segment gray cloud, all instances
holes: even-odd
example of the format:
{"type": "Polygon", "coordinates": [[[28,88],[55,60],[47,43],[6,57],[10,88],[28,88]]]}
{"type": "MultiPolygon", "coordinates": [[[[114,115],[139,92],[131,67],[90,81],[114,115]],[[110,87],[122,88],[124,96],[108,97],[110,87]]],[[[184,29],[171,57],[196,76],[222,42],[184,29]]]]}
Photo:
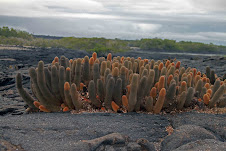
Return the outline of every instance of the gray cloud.
{"type": "Polygon", "coordinates": [[[212,42],[216,44],[221,44],[226,45],[226,8],[225,10],[226,1],[222,0],[138,0],[116,0],[112,1],[100,0],[67,0],[63,1],[47,0],[33,0],[35,1],[23,0],[19,1],[13,0],[0,0],[0,26],[6,25],[23,29],[36,34],[42,34],[62,36],[95,37],[117,38],[126,39],[155,38],[154,37],[182,40],[197,41],[208,43],[212,42]]]}

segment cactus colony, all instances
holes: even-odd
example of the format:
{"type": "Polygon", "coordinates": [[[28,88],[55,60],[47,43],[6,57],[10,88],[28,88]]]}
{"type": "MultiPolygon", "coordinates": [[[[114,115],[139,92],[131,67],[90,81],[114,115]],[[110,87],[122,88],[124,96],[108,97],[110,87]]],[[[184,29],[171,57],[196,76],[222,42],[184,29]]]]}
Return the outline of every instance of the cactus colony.
{"type": "Polygon", "coordinates": [[[97,54],[94,52],[91,58],[87,57],[71,60],[61,55],[61,58],[55,57],[51,65],[45,67],[43,61],[40,61],[37,68],[30,68],[29,73],[31,80],[31,87],[34,98],[28,93],[24,89],[22,85],[22,77],[20,73],[17,74],[16,79],[17,88],[20,95],[32,111],[36,111],[40,110],[46,112],[53,112],[73,110],[80,110],[84,108],[84,102],[90,104],[93,108],[97,109],[112,110],[116,112],[122,111],[123,112],[143,111],[159,113],[163,110],[167,111],[178,110],[189,107],[194,104],[194,100],[198,100],[202,103],[211,108],[216,106],[219,107],[225,107],[226,80],[220,78],[207,66],[205,75],[195,69],[181,67],[179,60],[176,64],[171,60],[157,61],[139,58],[121,57],[120,56],[112,58],[112,55],[109,53],[106,60],[104,57],[97,58],[97,54]],[[85,99],[82,95],[88,88],[88,99],[85,99]]]}

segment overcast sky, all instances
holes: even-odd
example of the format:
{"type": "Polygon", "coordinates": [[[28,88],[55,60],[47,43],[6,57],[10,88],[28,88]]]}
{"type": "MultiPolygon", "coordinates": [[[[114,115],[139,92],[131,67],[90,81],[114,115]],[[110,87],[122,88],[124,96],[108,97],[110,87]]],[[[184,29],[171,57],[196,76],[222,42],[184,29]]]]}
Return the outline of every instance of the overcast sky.
{"type": "Polygon", "coordinates": [[[35,34],[39,34],[61,36],[90,37],[99,37],[129,39],[152,38],[156,37],[161,38],[174,39],[179,41],[183,40],[188,41],[198,41],[202,42],[226,45],[226,0],[0,0],[0,26],[8,26],[28,31],[35,34]]]}

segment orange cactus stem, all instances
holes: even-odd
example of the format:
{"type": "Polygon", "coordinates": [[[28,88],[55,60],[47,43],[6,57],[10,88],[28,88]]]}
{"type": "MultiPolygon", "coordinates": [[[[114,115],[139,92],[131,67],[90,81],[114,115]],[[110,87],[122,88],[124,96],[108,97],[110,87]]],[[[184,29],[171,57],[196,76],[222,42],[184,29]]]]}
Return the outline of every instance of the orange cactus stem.
{"type": "Polygon", "coordinates": [[[139,63],[139,67],[145,66],[144,65],[144,61],[142,59],[139,63]]]}
{"type": "Polygon", "coordinates": [[[195,78],[195,85],[201,78],[201,76],[200,75],[196,75],[195,78]]]}
{"type": "Polygon", "coordinates": [[[97,58],[94,63],[96,63],[100,64],[100,62],[97,58]]]}
{"type": "Polygon", "coordinates": [[[123,63],[124,57],[123,55],[121,58],[121,63],[123,63]]]}
{"type": "Polygon", "coordinates": [[[158,89],[159,91],[163,88],[165,87],[165,77],[163,76],[162,75],[159,79],[158,89]]]}
{"type": "Polygon", "coordinates": [[[107,110],[103,107],[101,107],[102,112],[103,111],[105,111],[107,110]]]}
{"type": "Polygon", "coordinates": [[[207,83],[210,83],[210,79],[208,77],[207,79],[207,83]]]}
{"type": "Polygon", "coordinates": [[[63,112],[65,112],[69,111],[69,108],[68,107],[64,107],[63,110],[63,112]]]}
{"type": "Polygon", "coordinates": [[[195,78],[197,70],[196,68],[193,68],[193,75],[195,78]]]}
{"type": "Polygon", "coordinates": [[[208,93],[205,93],[209,96],[210,99],[211,97],[212,96],[208,93]]]}
{"type": "Polygon", "coordinates": [[[119,108],[119,106],[113,101],[112,100],[111,104],[113,111],[117,112],[119,108]]]}
{"type": "Polygon", "coordinates": [[[80,89],[82,92],[84,85],[83,83],[80,83],[80,89]]]}
{"type": "Polygon", "coordinates": [[[59,58],[56,56],[54,59],[55,64],[57,62],[59,62],[59,58]]]}
{"type": "Polygon", "coordinates": [[[153,86],[156,88],[158,88],[159,82],[155,82],[157,83],[153,86]]]}
{"type": "Polygon", "coordinates": [[[122,103],[124,107],[128,108],[128,100],[126,95],[123,95],[122,98],[122,103]]]}
{"type": "Polygon", "coordinates": [[[158,67],[158,70],[161,71],[163,67],[163,63],[161,62],[158,67]]]}
{"type": "Polygon", "coordinates": [[[173,62],[172,61],[171,66],[175,66],[175,63],[173,62]]]}
{"type": "Polygon", "coordinates": [[[65,82],[64,86],[64,90],[69,90],[70,88],[70,86],[68,82],[65,82]]]}
{"type": "Polygon", "coordinates": [[[205,94],[204,94],[203,98],[203,102],[207,105],[209,104],[210,99],[209,95],[205,94]]]}
{"type": "Polygon", "coordinates": [[[181,87],[180,87],[179,91],[180,95],[183,91],[187,91],[187,83],[184,81],[181,82],[181,87]]]}
{"type": "Polygon", "coordinates": [[[152,87],[151,91],[150,92],[150,96],[154,99],[155,99],[157,95],[157,91],[156,87],[152,87]]]}
{"type": "Polygon", "coordinates": [[[202,100],[203,99],[199,98],[198,101],[201,102],[202,100]]]}
{"type": "Polygon", "coordinates": [[[224,83],[224,81],[222,81],[221,80],[220,85],[223,85],[224,83]]]}
{"type": "Polygon", "coordinates": [[[112,61],[112,54],[110,52],[107,56],[107,61],[112,61]]]}
{"type": "Polygon", "coordinates": [[[148,63],[148,59],[144,59],[144,62],[147,63],[148,63]]]}
{"type": "Polygon", "coordinates": [[[210,88],[207,90],[207,94],[208,92],[211,96],[212,94],[212,90],[210,88]]]}
{"type": "Polygon", "coordinates": [[[168,59],[165,64],[165,66],[167,69],[170,63],[170,61],[168,59]]]}
{"type": "Polygon", "coordinates": [[[179,69],[181,64],[181,62],[179,60],[176,64],[176,69],[179,69]]]}
{"type": "Polygon", "coordinates": [[[141,60],[141,57],[138,57],[139,60],[141,60]]]}
{"type": "Polygon", "coordinates": [[[61,105],[61,108],[65,108],[66,106],[63,102],[61,105]]]}
{"type": "Polygon", "coordinates": [[[197,71],[199,72],[196,74],[201,76],[201,72],[199,71],[197,71]]]}
{"type": "Polygon", "coordinates": [[[206,87],[206,89],[209,89],[210,88],[210,84],[208,83],[206,83],[204,87],[206,87]]]}
{"type": "Polygon", "coordinates": [[[173,77],[172,73],[171,75],[169,75],[167,82],[168,87],[170,83],[173,78],[173,77]]]}
{"type": "Polygon", "coordinates": [[[112,69],[116,68],[114,67],[119,67],[119,63],[117,62],[116,62],[112,64],[112,69]]]}
{"type": "Polygon", "coordinates": [[[51,112],[47,109],[42,105],[40,105],[39,108],[41,111],[46,112],[51,112]]]}
{"type": "Polygon", "coordinates": [[[94,62],[97,58],[97,53],[95,51],[92,55],[92,57],[94,60],[94,62]]]}
{"type": "Polygon", "coordinates": [[[92,56],[89,61],[89,64],[92,65],[93,65],[95,60],[94,59],[92,56]]]}
{"type": "Polygon", "coordinates": [[[176,68],[175,73],[179,75],[179,70],[177,69],[176,68]]]}
{"type": "Polygon", "coordinates": [[[41,104],[39,103],[41,102],[36,101],[33,102],[33,103],[38,109],[41,104]]]}
{"type": "Polygon", "coordinates": [[[182,76],[182,78],[187,77],[187,73],[183,73],[182,76]]]}
{"type": "Polygon", "coordinates": [[[70,68],[68,67],[67,66],[66,71],[70,71],[70,68]]]}
{"type": "Polygon", "coordinates": [[[187,83],[185,82],[187,81],[182,81],[181,86],[185,87],[187,83]]]}
{"type": "Polygon", "coordinates": [[[176,90],[178,91],[179,90],[179,86],[176,86],[176,90]]]}
{"type": "Polygon", "coordinates": [[[69,63],[73,63],[73,60],[72,59],[68,60],[71,62],[69,63]]]}
{"type": "Polygon", "coordinates": [[[154,107],[153,112],[158,114],[158,112],[159,114],[161,110],[164,103],[166,93],[166,89],[164,88],[162,88],[159,94],[158,100],[157,101],[154,107]]]}
{"type": "Polygon", "coordinates": [[[119,73],[119,71],[118,67],[115,67],[112,71],[113,78],[114,77],[118,77],[119,73]]]}
{"type": "Polygon", "coordinates": [[[52,65],[56,64],[55,63],[54,59],[52,62],[52,65]]]}
{"type": "Polygon", "coordinates": [[[126,87],[129,94],[130,92],[130,85],[126,85],[128,86],[126,87]]]}

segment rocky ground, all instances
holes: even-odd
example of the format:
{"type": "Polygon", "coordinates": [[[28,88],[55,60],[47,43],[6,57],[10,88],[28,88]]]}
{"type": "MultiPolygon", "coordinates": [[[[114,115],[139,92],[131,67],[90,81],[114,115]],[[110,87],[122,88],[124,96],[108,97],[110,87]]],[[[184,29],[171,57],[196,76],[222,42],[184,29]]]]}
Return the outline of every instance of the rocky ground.
{"type": "MultiPolygon", "coordinates": [[[[86,55],[91,56],[91,54],[83,51],[79,51],[59,49],[24,49],[23,48],[9,49],[8,48],[0,49],[0,142],[0,150],[27,150],[25,151],[48,150],[103,150],[109,151],[118,150],[210,150],[225,150],[226,146],[225,140],[226,136],[226,129],[225,114],[214,114],[198,113],[194,111],[179,113],[172,115],[159,115],[136,113],[121,114],[105,113],[83,113],[79,114],[63,113],[42,113],[24,114],[25,104],[19,96],[16,90],[14,78],[17,72],[23,73],[23,79],[24,87],[29,89],[30,85],[27,69],[32,66],[36,66],[39,60],[43,60],[46,63],[50,63],[54,57],[64,55],[69,58],[83,57],[86,55]]],[[[137,57],[159,60],[170,58],[180,60],[183,66],[195,67],[202,72],[205,72],[205,68],[208,64],[220,76],[224,76],[226,69],[226,61],[225,57],[212,55],[176,54],[164,54],[149,52],[143,52],[133,51],[114,55],[137,57]]],[[[105,56],[108,54],[99,54],[99,56],[105,56]]]]}

